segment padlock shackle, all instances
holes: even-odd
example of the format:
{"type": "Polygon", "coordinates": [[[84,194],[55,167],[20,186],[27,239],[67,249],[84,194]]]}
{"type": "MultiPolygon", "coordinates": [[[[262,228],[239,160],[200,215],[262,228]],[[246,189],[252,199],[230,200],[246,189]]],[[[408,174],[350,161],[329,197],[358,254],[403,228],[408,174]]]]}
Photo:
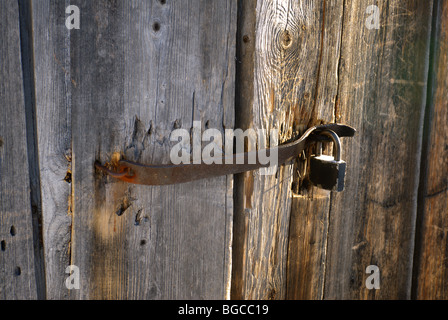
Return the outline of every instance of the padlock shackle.
{"type": "MultiPolygon", "coordinates": [[[[340,161],[341,159],[341,144],[339,136],[333,131],[328,129],[319,133],[320,135],[324,135],[330,138],[333,142],[333,156],[335,161],[340,161]]],[[[320,140],[317,144],[317,154],[318,156],[322,155],[322,143],[320,140]]]]}

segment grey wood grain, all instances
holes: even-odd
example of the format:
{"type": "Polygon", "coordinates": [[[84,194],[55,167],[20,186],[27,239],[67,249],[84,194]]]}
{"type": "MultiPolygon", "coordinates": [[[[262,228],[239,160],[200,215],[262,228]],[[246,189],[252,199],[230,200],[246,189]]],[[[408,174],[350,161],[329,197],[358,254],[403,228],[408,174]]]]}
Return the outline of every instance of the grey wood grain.
{"type": "Polygon", "coordinates": [[[33,235],[29,169],[27,150],[25,106],[22,67],[20,50],[19,10],[17,1],[1,1],[0,6],[0,144],[0,299],[34,299],[38,297],[37,292],[33,235]]]}
{"type": "Polygon", "coordinates": [[[72,293],[74,298],[193,299],[221,299],[229,296],[232,213],[232,177],[222,177],[180,185],[160,187],[134,186],[125,184],[104,176],[94,170],[95,159],[104,162],[121,155],[127,159],[144,163],[168,163],[170,147],[174,144],[168,139],[173,128],[180,127],[190,130],[194,120],[200,120],[203,126],[220,129],[233,128],[234,70],[234,49],[236,26],[236,1],[178,1],[172,2],[150,1],[115,2],[103,1],[75,1],[82,14],[81,29],[71,33],[71,77],[73,81],[71,100],[72,120],[73,217],[71,251],[71,261],[81,270],[81,290],[72,293]]]}
{"type": "Polygon", "coordinates": [[[39,171],[41,184],[41,189],[43,224],[42,229],[45,253],[46,283],[46,299],[68,299],[69,292],[65,284],[65,279],[70,275],[65,272],[70,263],[70,247],[72,218],[71,195],[71,110],[70,91],[72,84],[70,76],[70,32],[65,25],[66,14],[65,10],[70,1],[39,1],[33,3],[32,8],[34,59],[36,119],[37,126],[39,171]]]}

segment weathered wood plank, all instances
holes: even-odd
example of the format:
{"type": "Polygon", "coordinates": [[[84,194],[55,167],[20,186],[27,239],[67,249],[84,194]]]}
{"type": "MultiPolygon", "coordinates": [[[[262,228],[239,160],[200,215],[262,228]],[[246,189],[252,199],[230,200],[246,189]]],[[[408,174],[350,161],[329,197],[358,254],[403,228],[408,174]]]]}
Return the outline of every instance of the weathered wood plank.
{"type": "Polygon", "coordinates": [[[38,298],[36,281],[35,260],[33,245],[33,236],[29,168],[27,150],[25,104],[22,74],[19,21],[19,10],[17,1],[1,1],[0,6],[0,144],[0,299],[34,299],[38,298]]]}
{"type": "MultiPolygon", "coordinates": [[[[330,192],[311,186],[308,180],[309,169],[308,164],[303,160],[299,160],[297,170],[301,175],[297,174],[293,185],[295,193],[292,199],[291,216],[289,233],[287,264],[287,299],[323,299],[326,252],[329,219],[330,199],[330,192]]],[[[341,42],[343,2],[330,1],[324,1],[322,8],[321,31],[308,39],[310,46],[314,43],[320,43],[319,50],[318,71],[312,76],[307,76],[307,81],[315,84],[315,88],[313,103],[303,114],[311,114],[309,125],[313,125],[330,122],[334,122],[335,117],[334,113],[338,87],[338,68],[341,42]]],[[[314,145],[306,150],[307,155],[315,154],[314,145]]],[[[311,66],[299,62],[300,68],[305,71],[311,66]]]]}
{"type": "Polygon", "coordinates": [[[70,77],[70,33],[65,24],[66,14],[65,10],[70,1],[39,1],[33,3],[32,10],[35,77],[36,116],[40,172],[43,224],[43,237],[45,253],[46,279],[46,299],[67,299],[69,291],[65,285],[65,279],[69,276],[65,272],[70,263],[70,246],[72,218],[71,213],[71,116],[70,89],[72,84],[70,77]]]}
{"type": "Polygon", "coordinates": [[[180,185],[160,187],[133,186],[117,182],[94,171],[94,160],[110,161],[117,152],[128,159],[145,163],[168,163],[170,147],[174,144],[169,140],[172,129],[180,127],[190,130],[193,121],[202,121],[202,128],[233,128],[234,48],[236,21],[236,1],[206,1],[166,2],[156,1],[111,2],[107,1],[75,1],[82,15],[80,32],[71,32],[71,75],[74,82],[71,102],[72,106],[73,176],[74,192],[72,242],[72,262],[81,269],[81,289],[73,294],[80,298],[125,298],[156,299],[227,298],[229,293],[230,247],[232,222],[232,177],[222,177],[180,185]]]}
{"type": "Polygon", "coordinates": [[[344,141],[343,153],[348,165],[345,192],[332,196],[331,203],[325,280],[324,299],[405,299],[410,297],[419,169],[425,101],[426,97],[430,29],[432,12],[432,1],[398,1],[377,3],[380,15],[380,29],[368,29],[366,25],[368,1],[347,1],[344,6],[341,56],[339,66],[339,86],[335,113],[337,122],[346,123],[358,129],[357,138],[344,141]],[[366,268],[370,265],[377,265],[380,271],[380,290],[367,290],[365,283],[367,277],[366,268]]]}
{"type": "MultiPolygon", "coordinates": [[[[319,70],[320,52],[323,15],[323,6],[322,2],[297,1],[241,1],[239,15],[237,81],[238,85],[236,109],[238,127],[245,129],[249,128],[270,130],[276,128],[279,132],[279,143],[306,129],[309,123],[315,121],[316,76],[319,70]]],[[[236,189],[233,268],[232,287],[232,298],[241,299],[284,299],[286,295],[286,260],[288,248],[288,238],[291,203],[293,174],[293,164],[288,164],[280,167],[275,176],[264,176],[254,171],[236,177],[236,189]]]]}
{"type": "Polygon", "coordinates": [[[435,22],[432,41],[433,41],[434,59],[430,69],[433,78],[431,92],[432,96],[428,100],[428,146],[422,149],[426,152],[422,155],[423,163],[421,182],[422,187],[421,192],[419,212],[420,218],[419,232],[416,245],[417,250],[415,268],[416,279],[413,298],[429,300],[434,299],[448,299],[448,267],[446,262],[448,258],[447,244],[447,234],[448,222],[446,216],[448,204],[448,111],[447,103],[448,91],[448,1],[435,1],[435,22]]]}

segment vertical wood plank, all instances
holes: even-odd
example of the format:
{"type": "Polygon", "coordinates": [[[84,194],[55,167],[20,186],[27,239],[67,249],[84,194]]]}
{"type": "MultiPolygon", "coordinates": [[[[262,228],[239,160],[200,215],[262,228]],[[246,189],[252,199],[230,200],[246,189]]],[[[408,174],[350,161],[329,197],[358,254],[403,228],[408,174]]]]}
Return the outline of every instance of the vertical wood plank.
{"type": "Polygon", "coordinates": [[[448,1],[435,1],[435,20],[432,42],[433,40],[434,60],[430,69],[432,80],[428,107],[428,126],[427,137],[428,145],[423,149],[425,153],[422,155],[423,163],[421,182],[422,187],[419,199],[420,203],[419,210],[420,219],[419,232],[416,245],[415,282],[414,294],[413,298],[429,300],[434,299],[448,299],[448,294],[447,237],[448,222],[446,216],[448,204],[448,111],[447,103],[448,83],[448,1]]]}
{"type": "MultiPolygon", "coordinates": [[[[326,252],[329,220],[330,198],[330,192],[311,186],[307,178],[309,171],[309,165],[304,160],[300,160],[297,169],[300,174],[295,174],[294,193],[292,200],[288,247],[287,266],[287,299],[323,299],[326,252]]],[[[322,14],[320,32],[315,34],[314,38],[307,39],[311,45],[320,43],[319,49],[319,59],[317,63],[318,71],[312,76],[308,76],[307,81],[315,84],[315,90],[312,108],[308,109],[308,113],[312,114],[310,125],[333,122],[335,117],[334,113],[338,87],[338,71],[341,41],[343,2],[324,1],[322,7],[322,14]]],[[[309,66],[298,61],[300,70],[307,70],[309,66]]],[[[309,147],[305,154],[310,155],[315,153],[314,147],[309,147]]]]}
{"type": "Polygon", "coordinates": [[[78,298],[199,299],[228,298],[230,275],[230,247],[233,209],[231,191],[232,177],[221,177],[187,184],[161,187],[134,186],[115,181],[94,171],[94,160],[111,161],[118,153],[130,160],[146,163],[168,163],[170,147],[174,144],[169,140],[172,129],[180,127],[191,130],[193,121],[201,121],[203,129],[207,127],[221,129],[233,127],[234,53],[236,1],[125,1],[74,1],[82,13],[81,30],[71,34],[71,62],[72,78],[76,84],[72,88],[72,120],[74,204],[73,209],[72,260],[81,270],[81,290],[75,293],[78,298]]]}
{"type": "Polygon", "coordinates": [[[37,292],[32,221],[29,168],[27,152],[26,127],[25,105],[21,57],[18,1],[1,1],[0,6],[0,128],[0,299],[34,299],[38,297],[37,292]]]}
{"type": "MultiPolygon", "coordinates": [[[[125,66],[127,70],[125,75],[127,104],[126,117],[129,121],[125,152],[127,158],[146,163],[168,163],[171,143],[167,141],[172,130],[179,127],[190,131],[194,121],[201,121],[202,129],[215,128],[221,130],[233,127],[234,53],[236,6],[235,1],[195,1],[162,3],[156,1],[147,4],[143,2],[130,9],[127,14],[131,28],[127,32],[136,36],[125,47],[130,57],[125,66]],[[160,25],[158,32],[155,23],[160,25]]],[[[144,279],[152,290],[148,294],[153,298],[228,298],[230,275],[230,247],[233,209],[232,200],[232,177],[220,178],[174,186],[135,188],[135,214],[143,218],[136,230],[135,243],[146,238],[149,250],[146,272],[142,274],[142,268],[135,268],[130,276],[136,289],[140,286],[137,280],[144,279]]],[[[137,250],[134,254],[137,259],[140,254],[137,250]]]]}
{"type": "Polygon", "coordinates": [[[432,12],[432,2],[409,1],[377,2],[380,15],[380,29],[368,29],[365,24],[369,14],[365,11],[371,3],[367,1],[347,1],[344,6],[341,56],[339,66],[339,87],[335,113],[337,122],[346,123],[358,129],[357,138],[344,142],[343,152],[348,164],[345,192],[332,195],[331,203],[325,281],[324,299],[405,299],[410,297],[416,214],[417,195],[424,109],[426,98],[429,43],[432,12]],[[380,271],[380,290],[367,290],[365,283],[367,278],[366,269],[369,265],[377,265],[380,271]]]}
{"type": "MultiPolygon", "coordinates": [[[[319,68],[323,12],[322,2],[298,1],[243,1],[240,5],[239,16],[237,82],[237,123],[239,128],[265,129],[268,133],[272,129],[278,129],[280,143],[305,130],[309,123],[317,121],[316,104],[316,78],[319,68]]],[[[278,168],[277,174],[273,176],[263,176],[256,172],[248,172],[236,178],[236,189],[233,268],[232,287],[232,299],[284,299],[286,295],[286,272],[290,219],[293,173],[292,163],[278,168]]]]}
{"type": "Polygon", "coordinates": [[[66,14],[65,9],[69,5],[68,1],[33,1],[32,9],[34,44],[34,63],[37,128],[42,205],[43,225],[43,235],[45,254],[46,278],[46,299],[67,299],[70,293],[65,285],[65,280],[69,275],[65,272],[70,263],[70,246],[72,217],[71,217],[71,119],[70,89],[72,84],[70,76],[70,32],[65,25],[66,14]]]}

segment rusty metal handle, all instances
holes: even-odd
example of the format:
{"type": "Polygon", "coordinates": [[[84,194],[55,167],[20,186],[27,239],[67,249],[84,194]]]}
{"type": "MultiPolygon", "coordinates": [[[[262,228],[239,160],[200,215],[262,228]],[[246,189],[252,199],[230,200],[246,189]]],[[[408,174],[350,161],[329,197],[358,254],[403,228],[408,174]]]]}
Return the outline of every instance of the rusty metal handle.
{"type": "MultiPolygon", "coordinates": [[[[146,165],[125,160],[119,161],[119,165],[115,172],[97,162],[95,163],[95,167],[114,178],[133,184],[148,185],[165,185],[181,183],[213,177],[244,172],[261,168],[269,167],[271,165],[258,162],[258,157],[255,157],[257,163],[249,164],[247,159],[252,159],[255,153],[261,152],[259,150],[238,154],[232,155],[232,164],[226,164],[226,156],[223,156],[221,164],[208,164],[204,163],[196,164],[166,165],[146,165]],[[243,164],[236,164],[236,158],[241,159],[241,156],[244,160],[243,164]]],[[[328,124],[311,127],[299,138],[291,142],[276,147],[278,154],[278,159],[277,164],[281,165],[299,156],[308,144],[317,141],[327,141],[329,138],[318,133],[327,130],[331,130],[341,137],[350,137],[354,136],[356,130],[350,126],[337,124],[328,124]]],[[[262,150],[269,153],[274,148],[262,150]]]]}

